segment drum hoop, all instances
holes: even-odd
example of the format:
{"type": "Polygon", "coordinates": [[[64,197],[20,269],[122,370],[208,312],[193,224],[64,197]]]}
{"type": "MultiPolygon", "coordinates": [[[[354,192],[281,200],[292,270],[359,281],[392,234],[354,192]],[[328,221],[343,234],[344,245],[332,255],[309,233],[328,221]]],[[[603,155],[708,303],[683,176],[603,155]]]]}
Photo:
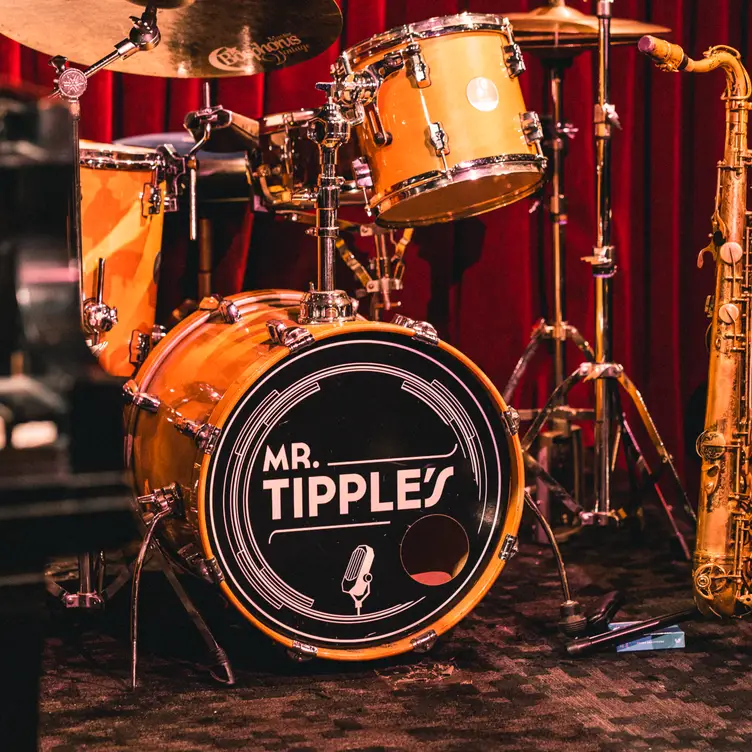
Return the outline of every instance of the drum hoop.
{"type": "MultiPolygon", "coordinates": [[[[377,196],[372,200],[370,208],[377,217],[405,200],[449,185],[495,174],[503,174],[513,172],[538,172],[543,177],[546,161],[541,155],[525,154],[507,154],[465,161],[455,165],[446,172],[435,170],[412,177],[391,186],[384,191],[381,197],[377,196]],[[501,165],[506,169],[496,169],[501,165]]],[[[447,218],[446,221],[469,217],[483,212],[488,209],[471,207],[465,212],[459,212],[447,218]]],[[[432,224],[440,220],[431,219],[425,221],[413,220],[409,222],[391,223],[384,221],[378,223],[396,227],[432,224]]],[[[531,185],[528,191],[513,194],[516,201],[533,192],[538,187],[540,179],[531,185]]],[[[495,206],[500,207],[508,203],[500,196],[501,203],[495,206]]]]}
{"type": "Polygon", "coordinates": [[[415,39],[425,39],[470,31],[483,31],[506,32],[511,28],[508,21],[505,17],[496,14],[466,13],[435,17],[423,21],[397,27],[371,37],[357,45],[344,50],[340,55],[355,67],[363,59],[415,39]]]}
{"type": "Polygon", "coordinates": [[[152,171],[164,165],[164,159],[156,152],[146,152],[142,154],[136,153],[120,152],[115,149],[111,150],[105,150],[82,148],[80,152],[80,166],[92,169],[134,171],[152,171]]]}
{"type": "Polygon", "coordinates": [[[286,125],[299,125],[308,122],[315,114],[313,110],[303,109],[299,110],[276,113],[261,118],[259,122],[259,131],[260,135],[273,134],[279,132],[284,131],[286,125]]]}
{"type": "MultiPolygon", "coordinates": [[[[438,636],[458,623],[479,603],[503,571],[507,560],[500,555],[508,535],[517,536],[524,505],[524,466],[519,434],[506,431],[506,436],[510,457],[509,495],[506,515],[499,529],[499,537],[492,556],[473,587],[469,589],[464,598],[428,627],[438,636]]],[[[317,657],[340,660],[371,660],[395,655],[413,650],[416,635],[409,635],[391,643],[354,649],[317,647],[317,657]]],[[[208,475],[214,457],[205,454],[201,460],[198,474],[193,476],[197,489],[196,506],[201,543],[206,557],[214,557],[206,517],[208,475]]],[[[369,333],[381,331],[413,336],[413,330],[391,324],[358,321],[348,325],[346,330],[337,325],[324,325],[308,327],[317,342],[346,333],[369,333]]],[[[247,384],[247,370],[228,390],[212,412],[209,421],[218,428],[223,427],[244,395],[247,384]],[[221,410],[221,419],[216,418],[221,410]]],[[[274,640],[294,650],[296,641],[276,631],[256,617],[237,597],[224,579],[219,585],[224,594],[249,621],[274,640]]],[[[454,356],[480,380],[502,412],[508,408],[505,401],[493,383],[474,362],[461,352],[440,339],[437,346],[454,356]]],[[[291,353],[284,348],[280,348],[280,352],[265,360],[262,368],[254,372],[254,382],[291,353]]]]}

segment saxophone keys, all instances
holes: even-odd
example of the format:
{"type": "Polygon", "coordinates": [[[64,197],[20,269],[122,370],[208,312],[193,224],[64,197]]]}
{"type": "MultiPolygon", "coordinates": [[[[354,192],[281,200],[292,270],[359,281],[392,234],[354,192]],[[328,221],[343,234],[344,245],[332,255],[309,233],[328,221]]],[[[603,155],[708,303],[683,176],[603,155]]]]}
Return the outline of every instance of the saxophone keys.
{"type": "Polygon", "coordinates": [[[726,450],[726,442],[723,434],[716,431],[705,431],[696,439],[696,450],[698,455],[708,463],[717,462],[726,450]]]}
{"type": "Polygon", "coordinates": [[[720,247],[719,252],[721,258],[725,263],[733,265],[739,261],[744,253],[742,247],[738,242],[732,241],[724,242],[720,247]]]}
{"type": "Polygon", "coordinates": [[[732,324],[737,321],[740,315],[739,307],[732,303],[726,303],[719,308],[718,312],[718,316],[721,321],[726,324],[732,324]]]}

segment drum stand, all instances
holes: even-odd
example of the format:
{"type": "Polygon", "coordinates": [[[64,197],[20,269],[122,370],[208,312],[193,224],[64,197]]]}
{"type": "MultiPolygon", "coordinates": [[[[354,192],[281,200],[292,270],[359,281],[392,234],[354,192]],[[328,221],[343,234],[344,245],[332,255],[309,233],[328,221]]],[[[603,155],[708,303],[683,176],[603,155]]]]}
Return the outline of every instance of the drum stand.
{"type": "Polygon", "coordinates": [[[656,427],[641,395],[620,364],[612,362],[612,297],[611,280],[615,273],[614,247],[611,243],[611,134],[613,126],[620,126],[614,106],[609,100],[609,57],[611,8],[613,0],[599,0],[597,8],[599,23],[599,56],[598,99],[594,112],[594,133],[596,149],[596,178],[597,234],[593,255],[582,259],[591,264],[595,283],[595,344],[594,359],[581,364],[570,376],[557,385],[545,406],[537,415],[522,442],[524,451],[528,451],[545,423],[563,404],[571,388],[584,381],[595,382],[594,509],[579,516],[582,522],[606,525],[618,522],[619,518],[611,503],[611,476],[615,465],[618,448],[623,441],[628,458],[647,473],[687,559],[691,559],[689,548],[675,521],[672,508],[663,495],[658,485],[658,475],[652,473],[619,406],[620,400],[615,385],[621,386],[633,402],[664,467],[668,467],[681,497],[685,510],[692,520],[696,518],[673,461],[658,433],[656,427]]]}

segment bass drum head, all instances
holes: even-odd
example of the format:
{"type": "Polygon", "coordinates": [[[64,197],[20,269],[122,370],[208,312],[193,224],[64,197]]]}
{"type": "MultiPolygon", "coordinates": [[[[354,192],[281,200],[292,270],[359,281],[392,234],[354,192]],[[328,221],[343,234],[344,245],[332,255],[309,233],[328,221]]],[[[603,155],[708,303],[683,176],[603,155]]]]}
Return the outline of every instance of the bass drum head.
{"type": "Polygon", "coordinates": [[[502,414],[505,405],[486,377],[451,346],[422,344],[399,327],[353,324],[330,335],[318,333],[315,345],[277,361],[251,384],[239,388],[211,421],[222,429],[215,451],[202,465],[198,496],[201,533],[206,555],[217,559],[225,593],[245,616],[274,638],[290,647],[309,646],[321,657],[341,659],[378,658],[412,649],[414,639],[442,633],[459,621],[485,593],[505,564],[500,552],[508,536],[516,536],[522,505],[522,468],[518,437],[510,435],[502,414]]]}

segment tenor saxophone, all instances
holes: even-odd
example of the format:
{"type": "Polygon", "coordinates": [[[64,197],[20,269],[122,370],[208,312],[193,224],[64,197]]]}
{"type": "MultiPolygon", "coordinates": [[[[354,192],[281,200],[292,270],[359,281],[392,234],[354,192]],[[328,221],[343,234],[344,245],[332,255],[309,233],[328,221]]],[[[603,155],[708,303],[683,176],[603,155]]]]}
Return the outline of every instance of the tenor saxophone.
{"type": "Polygon", "coordinates": [[[719,68],[725,72],[725,139],[723,159],[718,163],[717,186],[710,244],[699,253],[698,266],[702,266],[704,254],[710,251],[716,264],[715,290],[706,307],[711,322],[708,386],[704,430],[697,440],[697,451],[702,460],[698,509],[698,525],[692,575],[694,599],[701,612],[722,617],[742,616],[752,612],[752,472],[750,454],[752,447],[752,214],[746,207],[747,172],[752,156],[748,147],[747,130],[752,90],[749,74],[743,65],[738,51],[728,46],[712,46],[700,61],[688,58],[680,46],[650,36],[640,39],[639,49],[648,55],[664,70],[704,73],[719,68]]]}

